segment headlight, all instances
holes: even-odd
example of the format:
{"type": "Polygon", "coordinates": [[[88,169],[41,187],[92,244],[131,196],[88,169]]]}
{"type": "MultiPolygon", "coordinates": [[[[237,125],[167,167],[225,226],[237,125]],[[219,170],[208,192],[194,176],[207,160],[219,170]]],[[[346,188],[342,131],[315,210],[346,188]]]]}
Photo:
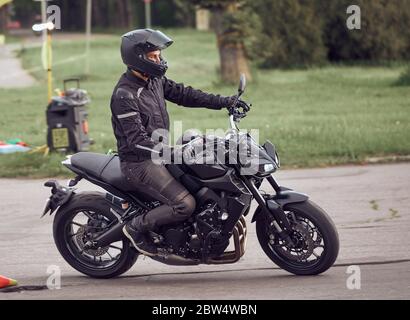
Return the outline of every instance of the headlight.
{"type": "Polygon", "coordinates": [[[264,163],[266,164],[262,164],[259,166],[259,170],[257,174],[256,175],[260,177],[266,176],[276,171],[277,168],[275,164],[273,163],[264,163]]]}
{"type": "Polygon", "coordinates": [[[272,164],[264,164],[263,169],[263,171],[267,173],[268,172],[273,171],[275,168],[276,167],[272,164]]]}

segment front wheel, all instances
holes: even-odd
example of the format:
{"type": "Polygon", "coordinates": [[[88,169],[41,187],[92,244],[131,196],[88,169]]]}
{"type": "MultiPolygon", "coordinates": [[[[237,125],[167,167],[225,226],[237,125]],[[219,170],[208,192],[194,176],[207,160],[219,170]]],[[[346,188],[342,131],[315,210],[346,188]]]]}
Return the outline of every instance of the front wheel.
{"type": "Polygon", "coordinates": [[[272,218],[261,212],[260,212],[256,221],[256,227],[257,237],[260,244],[266,255],[276,264],[283,269],[291,273],[298,275],[314,275],[322,273],[331,267],[334,263],[337,257],[339,250],[339,241],[337,231],[332,221],[325,211],[309,200],[302,203],[295,203],[286,205],[284,210],[292,226],[292,230],[290,237],[293,243],[289,243],[280,239],[274,226],[272,218]]]}

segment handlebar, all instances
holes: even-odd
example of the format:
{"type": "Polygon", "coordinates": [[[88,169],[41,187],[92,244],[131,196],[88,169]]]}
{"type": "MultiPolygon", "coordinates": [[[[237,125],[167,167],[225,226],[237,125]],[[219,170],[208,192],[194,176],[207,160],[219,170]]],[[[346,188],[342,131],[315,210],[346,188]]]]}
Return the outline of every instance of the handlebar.
{"type": "Polygon", "coordinates": [[[246,78],[245,74],[241,74],[240,76],[240,80],[238,90],[238,92],[232,104],[228,108],[229,118],[230,124],[232,129],[238,129],[236,123],[246,116],[247,111],[243,108],[243,109],[242,113],[237,106],[240,96],[244,93],[246,85],[246,78]]]}
{"type": "Polygon", "coordinates": [[[230,107],[228,107],[229,118],[230,124],[232,129],[238,129],[236,125],[236,123],[240,121],[242,118],[246,117],[247,111],[244,110],[242,111],[236,106],[239,100],[240,94],[238,94],[230,107]]]}

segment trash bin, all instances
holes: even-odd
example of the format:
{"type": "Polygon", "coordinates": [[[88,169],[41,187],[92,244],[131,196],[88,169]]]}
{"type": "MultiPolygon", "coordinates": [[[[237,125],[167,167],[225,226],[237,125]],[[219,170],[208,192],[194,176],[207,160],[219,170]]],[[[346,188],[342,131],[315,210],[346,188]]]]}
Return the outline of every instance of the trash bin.
{"type": "Polygon", "coordinates": [[[78,152],[88,150],[90,145],[90,139],[88,133],[88,124],[86,106],[90,101],[86,91],[80,88],[79,79],[66,79],[64,82],[64,92],[59,96],[53,97],[47,108],[46,115],[48,128],[47,133],[47,143],[50,150],[78,152]],[[77,88],[66,89],[67,82],[75,81],[77,84],[77,88]]]}

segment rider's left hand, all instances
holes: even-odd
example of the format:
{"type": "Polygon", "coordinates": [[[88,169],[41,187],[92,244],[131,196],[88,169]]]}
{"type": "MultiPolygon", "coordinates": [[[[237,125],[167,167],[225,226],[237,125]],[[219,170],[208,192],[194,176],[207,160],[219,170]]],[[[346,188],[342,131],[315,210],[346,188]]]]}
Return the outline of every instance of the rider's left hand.
{"type": "Polygon", "coordinates": [[[240,99],[239,99],[236,105],[238,108],[242,108],[243,112],[247,112],[249,111],[251,106],[253,105],[251,104],[249,104],[244,101],[240,99]]]}
{"type": "MultiPolygon", "coordinates": [[[[244,101],[240,99],[238,99],[235,106],[237,109],[242,108],[242,111],[246,113],[247,112],[251,109],[249,108],[253,105],[247,103],[244,101]]],[[[234,101],[238,98],[237,97],[236,95],[229,97],[230,101],[230,102],[227,106],[227,108],[228,110],[232,108],[233,106],[234,101]]]]}

